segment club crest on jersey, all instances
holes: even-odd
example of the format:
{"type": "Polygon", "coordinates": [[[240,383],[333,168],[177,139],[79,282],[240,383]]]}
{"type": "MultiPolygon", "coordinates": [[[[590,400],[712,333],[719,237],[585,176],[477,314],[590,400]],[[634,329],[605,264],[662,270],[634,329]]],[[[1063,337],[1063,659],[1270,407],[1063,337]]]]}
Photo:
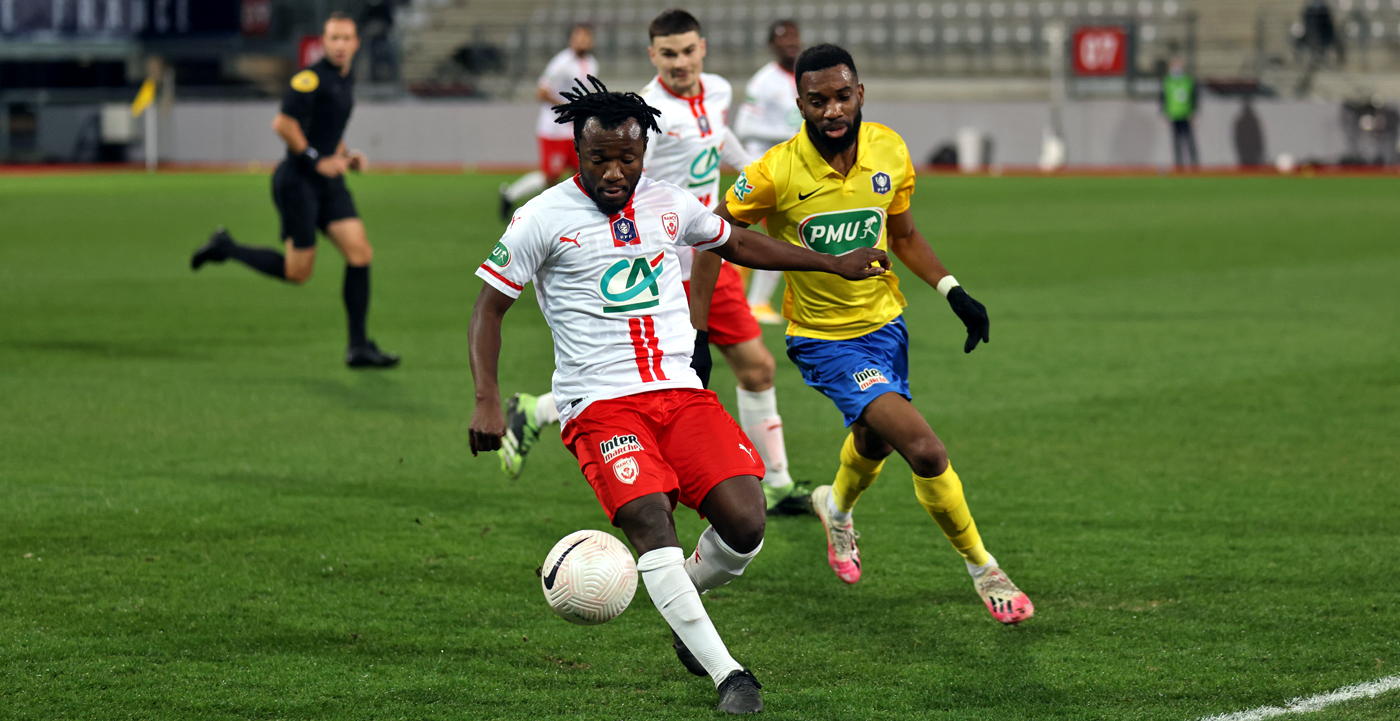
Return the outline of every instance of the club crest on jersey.
{"type": "Polygon", "coordinates": [[[611,222],[611,226],[615,247],[620,247],[639,243],[640,239],[637,231],[637,227],[634,221],[626,217],[619,217],[611,222]]]}
{"type": "Polygon", "coordinates": [[[870,368],[853,373],[853,377],[862,392],[876,384],[889,384],[889,380],[878,369],[870,368]]]}
{"type": "Polygon", "coordinates": [[[677,239],[679,228],[679,217],[677,213],[673,212],[667,212],[661,216],[661,221],[663,228],[671,240],[674,241],[677,239]]]}
{"type": "Polygon", "coordinates": [[[635,458],[629,456],[622,458],[612,465],[612,469],[615,476],[619,482],[630,485],[635,483],[639,475],[639,466],[635,458]]]}
{"type": "Polygon", "coordinates": [[[603,307],[603,313],[620,313],[644,309],[658,306],[660,301],[659,280],[663,271],[664,251],[651,259],[644,257],[618,260],[605,270],[599,282],[600,292],[606,302],[603,307]]]}
{"type": "Polygon", "coordinates": [[[635,434],[619,435],[600,443],[600,450],[603,455],[603,462],[608,463],[625,454],[640,452],[644,450],[635,434]]]}
{"type": "Polygon", "coordinates": [[[509,249],[505,246],[503,242],[498,242],[489,254],[488,260],[497,267],[502,269],[508,266],[511,261],[511,255],[509,249]]]}
{"type": "Polygon", "coordinates": [[[891,189],[891,177],[886,173],[882,171],[872,175],[872,188],[875,193],[883,195],[887,194],[891,189]]]}

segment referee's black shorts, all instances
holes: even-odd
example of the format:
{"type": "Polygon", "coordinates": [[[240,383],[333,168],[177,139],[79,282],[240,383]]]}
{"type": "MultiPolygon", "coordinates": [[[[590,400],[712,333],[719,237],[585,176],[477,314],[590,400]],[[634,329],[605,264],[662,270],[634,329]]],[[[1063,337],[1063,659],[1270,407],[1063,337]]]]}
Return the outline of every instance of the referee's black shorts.
{"type": "Polygon", "coordinates": [[[302,249],[315,247],[317,229],[324,233],[331,222],[358,217],[353,199],[347,188],[343,177],[329,178],[313,173],[308,174],[285,160],[277,166],[272,179],[272,195],[281,220],[281,238],[292,239],[294,247],[302,249]]]}

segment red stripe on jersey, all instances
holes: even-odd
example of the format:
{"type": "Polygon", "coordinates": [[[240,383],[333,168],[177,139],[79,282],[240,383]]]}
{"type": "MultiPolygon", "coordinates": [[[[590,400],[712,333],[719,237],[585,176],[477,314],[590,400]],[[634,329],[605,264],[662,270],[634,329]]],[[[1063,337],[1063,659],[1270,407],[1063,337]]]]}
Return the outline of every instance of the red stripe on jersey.
{"type": "Polygon", "coordinates": [[[721,228],[718,234],[713,239],[694,244],[692,247],[698,248],[700,246],[716,242],[724,235],[728,222],[721,219],[721,228]]]}
{"type": "Polygon", "coordinates": [[[523,285],[518,284],[503,276],[483,263],[480,267],[510,287],[518,291],[523,290],[523,285]]]}
{"type": "Polygon", "coordinates": [[[643,382],[651,382],[655,381],[650,369],[647,357],[649,353],[643,338],[643,325],[640,318],[633,317],[628,319],[630,336],[634,350],[635,359],[639,370],[639,374],[643,382]]]}
{"type": "Polygon", "coordinates": [[[648,341],[648,346],[652,353],[652,368],[655,376],[660,380],[669,380],[664,374],[661,363],[663,354],[659,347],[659,340],[656,335],[654,326],[653,317],[648,315],[643,317],[644,326],[648,341]]]}

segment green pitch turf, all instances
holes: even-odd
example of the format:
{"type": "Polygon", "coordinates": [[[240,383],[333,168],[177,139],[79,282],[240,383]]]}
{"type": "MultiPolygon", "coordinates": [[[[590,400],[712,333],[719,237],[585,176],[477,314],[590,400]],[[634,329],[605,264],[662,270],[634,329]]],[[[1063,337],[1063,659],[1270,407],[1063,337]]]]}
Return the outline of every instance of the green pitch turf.
{"type": "MultiPolygon", "coordinates": [[[[914,204],[919,226],[992,319],[991,344],[964,356],[961,327],[938,294],[905,274],[915,401],[947,443],[988,547],[1037,604],[1037,617],[1017,629],[997,625],[977,599],[961,562],[914,499],[906,465],[896,457],[857,508],[865,577],[847,588],[826,568],[823,532],[810,518],[772,520],[763,552],[740,581],[707,595],[705,603],[736,657],[756,670],[772,719],[1186,719],[1274,704],[1400,673],[1400,235],[1400,183],[1393,179],[1210,178],[1076,179],[923,178],[914,204]]],[[[465,329],[479,283],[472,274],[502,230],[494,215],[496,177],[371,175],[351,181],[376,249],[370,335],[405,359],[397,371],[353,373],[342,366],[341,260],[327,244],[307,287],[276,284],[232,263],[190,273],[187,255],[220,222],[246,243],[276,239],[267,177],[258,175],[0,177],[0,718],[15,719],[646,719],[714,717],[712,684],[684,673],[644,588],[624,615],[602,627],[572,627],[546,608],[535,569],[558,537],[608,524],[567,451],[548,433],[519,482],[505,480],[494,457],[471,458],[465,440],[473,400],[465,329]]],[[[844,433],[838,413],[783,358],[781,331],[769,329],[794,476],[827,483],[844,433]]],[[[530,292],[507,316],[503,387],[539,392],[548,383],[553,351],[530,292]]],[[[1400,693],[1329,708],[1314,719],[1390,719],[1400,715],[1400,693]]],[[[676,516],[684,543],[693,543],[703,523],[684,508],[676,516]]],[[[717,367],[713,385],[732,408],[733,376],[717,367]]]]}

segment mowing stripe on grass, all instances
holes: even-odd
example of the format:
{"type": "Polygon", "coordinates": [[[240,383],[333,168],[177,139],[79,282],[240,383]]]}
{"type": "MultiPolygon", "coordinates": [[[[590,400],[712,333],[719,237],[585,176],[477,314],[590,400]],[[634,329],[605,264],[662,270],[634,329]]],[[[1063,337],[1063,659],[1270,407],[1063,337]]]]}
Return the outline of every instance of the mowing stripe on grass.
{"type": "Polygon", "coordinates": [[[1267,706],[1240,712],[1204,717],[1199,721],[1255,721],[1288,714],[1313,712],[1338,703],[1363,698],[1371,698],[1389,691],[1400,689],[1400,675],[1395,675],[1368,682],[1345,687],[1332,692],[1305,698],[1292,699],[1285,707],[1273,707],[1267,706]]]}

